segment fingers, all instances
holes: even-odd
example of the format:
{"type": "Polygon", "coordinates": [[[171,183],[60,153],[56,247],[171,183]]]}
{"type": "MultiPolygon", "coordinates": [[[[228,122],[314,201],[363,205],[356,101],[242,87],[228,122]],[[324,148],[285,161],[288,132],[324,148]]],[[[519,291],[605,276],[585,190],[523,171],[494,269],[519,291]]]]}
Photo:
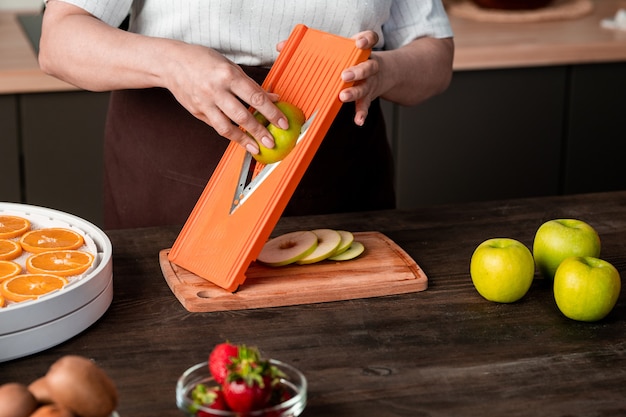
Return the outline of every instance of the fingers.
{"type": "MultiPolygon", "coordinates": [[[[259,150],[259,147],[255,139],[249,135],[235,124],[233,122],[230,117],[225,114],[218,107],[214,107],[204,113],[193,114],[199,119],[211,126],[221,136],[232,141],[237,143],[253,154],[258,154],[259,150]]],[[[269,132],[265,135],[269,136],[269,132]]],[[[257,137],[261,137],[264,135],[260,135],[257,137]]]]}
{"type": "Polygon", "coordinates": [[[342,72],[341,77],[344,82],[352,82],[365,80],[378,74],[379,70],[379,62],[375,59],[370,59],[361,63],[346,69],[342,72]]]}
{"type": "Polygon", "coordinates": [[[242,77],[238,77],[223,85],[230,84],[230,88],[213,92],[213,105],[203,106],[200,116],[196,115],[214,128],[218,134],[232,141],[236,142],[250,152],[256,155],[259,151],[259,143],[268,148],[274,148],[274,139],[265,126],[260,123],[254,116],[247,105],[257,110],[266,117],[268,121],[284,129],[288,128],[287,117],[272,103],[278,99],[278,95],[264,91],[257,83],[242,73],[242,77]]]}
{"type": "Polygon", "coordinates": [[[378,43],[379,37],[377,33],[373,31],[369,30],[365,31],[358,33],[352,37],[356,42],[356,47],[360,49],[370,49],[374,47],[378,43]]]}
{"type": "Polygon", "coordinates": [[[368,97],[372,99],[378,96],[375,88],[378,84],[377,81],[379,73],[379,62],[375,59],[370,59],[366,61],[343,71],[341,76],[343,81],[349,83],[353,83],[353,85],[344,89],[340,92],[339,97],[342,102],[348,102],[360,100],[368,97]]]}
{"type": "Polygon", "coordinates": [[[359,126],[363,126],[367,117],[369,109],[372,101],[365,99],[363,100],[358,100],[355,104],[356,110],[355,112],[354,123],[359,126]]]}
{"type": "MultiPolygon", "coordinates": [[[[352,85],[342,90],[339,95],[339,99],[343,102],[355,102],[355,112],[354,123],[359,126],[363,126],[367,117],[371,102],[377,95],[376,87],[378,84],[377,80],[380,67],[377,59],[371,59],[344,70],[341,75],[343,81],[352,85]]],[[[377,44],[379,37],[374,31],[364,31],[353,36],[357,47],[361,49],[371,49],[377,44]]]]}
{"type": "Polygon", "coordinates": [[[285,40],[281,41],[276,45],[276,51],[280,53],[283,49],[287,41],[285,40]]]}

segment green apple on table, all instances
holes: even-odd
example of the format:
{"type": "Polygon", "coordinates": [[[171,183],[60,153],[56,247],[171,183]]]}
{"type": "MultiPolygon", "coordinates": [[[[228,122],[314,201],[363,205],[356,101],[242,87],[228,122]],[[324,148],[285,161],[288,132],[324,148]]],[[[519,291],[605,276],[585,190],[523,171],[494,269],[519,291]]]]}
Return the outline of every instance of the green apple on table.
{"type": "Polygon", "coordinates": [[[503,303],[510,303],[520,300],[528,291],[534,278],[535,266],[531,252],[525,245],[515,239],[505,238],[493,238],[485,241],[476,248],[471,258],[470,265],[470,275],[476,289],[486,300],[503,303]]]}
{"type": "Polygon", "coordinates": [[[560,311],[567,317],[574,320],[589,322],[597,321],[607,316],[616,304],[621,288],[621,279],[619,273],[615,267],[607,261],[593,257],[569,257],[561,262],[555,273],[553,287],[555,301],[560,311]]]}
{"type": "Polygon", "coordinates": [[[283,159],[292,151],[295,146],[305,120],[305,116],[301,109],[294,105],[285,101],[279,101],[274,103],[283,113],[287,118],[289,126],[286,130],[272,124],[261,114],[257,110],[254,114],[255,118],[266,127],[274,139],[275,144],[273,148],[268,148],[257,140],[259,148],[259,153],[252,156],[259,162],[266,165],[274,163],[283,159]]]}
{"type": "Polygon", "coordinates": [[[536,232],[533,244],[533,254],[537,268],[545,278],[552,280],[559,265],[565,259],[572,256],[586,257],[599,257],[601,248],[600,238],[594,228],[585,222],[577,219],[556,219],[545,222],[541,225],[536,232]]]}

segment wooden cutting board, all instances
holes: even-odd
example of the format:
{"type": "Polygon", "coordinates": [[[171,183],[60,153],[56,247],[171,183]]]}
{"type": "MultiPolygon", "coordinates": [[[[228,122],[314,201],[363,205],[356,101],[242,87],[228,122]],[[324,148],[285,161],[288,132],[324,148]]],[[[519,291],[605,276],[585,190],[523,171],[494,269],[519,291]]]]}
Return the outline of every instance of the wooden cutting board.
{"type": "Polygon", "coordinates": [[[326,261],[308,265],[291,265],[280,267],[270,267],[254,262],[247,271],[245,282],[233,294],[204,279],[172,263],[167,259],[168,249],[161,250],[159,258],[163,274],[171,290],[184,307],[190,312],[209,312],[295,305],[373,297],[423,291],[428,287],[428,280],[425,274],[413,259],[391,239],[379,232],[354,232],[355,240],[364,244],[365,250],[361,256],[353,260],[340,262],[326,261]]]}

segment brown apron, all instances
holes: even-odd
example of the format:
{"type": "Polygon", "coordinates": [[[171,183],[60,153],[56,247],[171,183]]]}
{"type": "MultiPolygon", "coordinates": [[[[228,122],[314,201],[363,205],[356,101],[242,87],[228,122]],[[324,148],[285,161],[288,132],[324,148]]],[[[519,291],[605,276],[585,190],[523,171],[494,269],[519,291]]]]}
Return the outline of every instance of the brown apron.
{"type": "MultiPolygon", "coordinates": [[[[229,142],[210,127],[187,112],[166,89],[155,89],[114,91],[111,95],[105,138],[105,228],[110,229],[183,224],[194,206],[229,142]]],[[[392,208],[396,205],[393,184],[393,163],[379,101],[372,103],[365,125],[360,128],[353,123],[354,104],[347,104],[343,106],[284,212],[284,216],[338,213],[392,208]]],[[[261,84],[267,73],[266,69],[245,67],[246,73],[261,84]]]]}

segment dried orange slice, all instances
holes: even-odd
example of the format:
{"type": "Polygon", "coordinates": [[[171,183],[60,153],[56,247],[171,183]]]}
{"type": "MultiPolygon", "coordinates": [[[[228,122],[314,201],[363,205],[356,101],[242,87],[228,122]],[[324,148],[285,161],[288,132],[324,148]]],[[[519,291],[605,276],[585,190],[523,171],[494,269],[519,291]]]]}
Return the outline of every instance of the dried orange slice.
{"type": "Polygon", "coordinates": [[[22,266],[17,263],[12,261],[6,260],[0,260],[0,282],[19,274],[22,272],[22,266]]]}
{"type": "Polygon", "coordinates": [[[75,250],[62,250],[60,251],[48,251],[33,255],[27,258],[25,265],[28,272],[35,274],[53,274],[66,277],[80,274],[86,271],[93,263],[94,257],[91,253],[75,250]]]}
{"type": "Polygon", "coordinates": [[[31,226],[30,222],[26,219],[21,217],[16,216],[4,215],[0,215],[0,238],[4,239],[8,239],[20,236],[29,230],[31,226]]]}
{"type": "Polygon", "coordinates": [[[81,234],[69,229],[61,228],[47,228],[43,229],[33,230],[24,234],[20,239],[20,244],[25,251],[33,253],[39,253],[54,250],[72,250],[77,249],[84,244],[84,240],[81,234]]]}
{"type": "Polygon", "coordinates": [[[18,302],[36,299],[55,290],[63,288],[68,282],[66,278],[60,276],[49,274],[21,274],[5,280],[0,283],[0,293],[8,300],[18,302]]]}
{"type": "Polygon", "coordinates": [[[4,239],[0,239],[0,260],[12,260],[18,257],[22,254],[22,249],[21,245],[17,242],[12,240],[4,239]]]}

